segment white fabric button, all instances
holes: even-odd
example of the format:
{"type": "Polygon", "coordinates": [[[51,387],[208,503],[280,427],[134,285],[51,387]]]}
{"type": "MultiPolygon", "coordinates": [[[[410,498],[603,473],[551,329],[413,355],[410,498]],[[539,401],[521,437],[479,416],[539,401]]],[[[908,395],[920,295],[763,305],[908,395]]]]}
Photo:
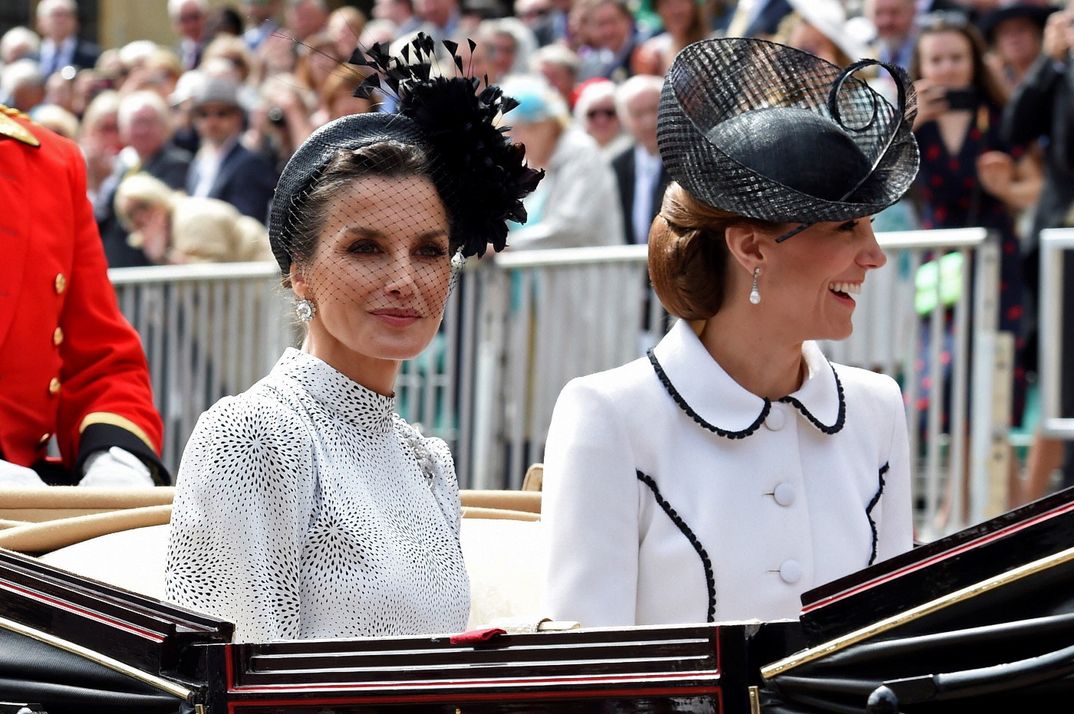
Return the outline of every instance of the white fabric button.
{"type": "Polygon", "coordinates": [[[802,569],[800,564],[795,559],[787,559],[780,565],[779,572],[780,577],[786,584],[795,584],[802,578],[802,569]]]}
{"type": "Polygon", "coordinates": [[[770,407],[770,411],[765,420],[764,424],[769,430],[778,431],[784,427],[786,420],[786,416],[783,410],[775,404],[770,407]]]}
{"type": "Polygon", "coordinates": [[[796,493],[793,485],[787,482],[783,482],[776,485],[773,494],[774,499],[780,506],[789,507],[794,503],[796,497],[796,493]]]}

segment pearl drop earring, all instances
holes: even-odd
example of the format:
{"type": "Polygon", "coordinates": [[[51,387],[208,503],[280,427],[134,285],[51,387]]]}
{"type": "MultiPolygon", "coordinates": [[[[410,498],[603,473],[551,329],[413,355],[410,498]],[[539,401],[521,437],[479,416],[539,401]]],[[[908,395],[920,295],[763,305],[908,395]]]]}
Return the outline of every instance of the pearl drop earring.
{"type": "Polygon", "coordinates": [[[759,289],[758,281],[761,270],[759,266],[754,268],[753,275],[752,286],[749,295],[749,302],[754,305],[761,303],[761,295],[759,289]]]}

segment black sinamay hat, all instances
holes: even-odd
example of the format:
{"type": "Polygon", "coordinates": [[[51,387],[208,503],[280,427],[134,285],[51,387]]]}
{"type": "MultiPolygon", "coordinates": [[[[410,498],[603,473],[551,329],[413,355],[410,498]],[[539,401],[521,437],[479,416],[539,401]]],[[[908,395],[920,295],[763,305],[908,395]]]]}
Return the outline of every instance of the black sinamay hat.
{"type": "Polygon", "coordinates": [[[451,221],[451,244],[465,256],[482,255],[490,244],[497,252],[505,247],[509,221],[526,222],[526,212],[521,199],[536,188],[544,173],[525,166],[523,146],[509,142],[497,120],[517,104],[494,85],[480,89],[479,79],[461,74],[463,63],[454,42],[442,42],[459,74],[451,76],[434,72],[434,40],[420,32],[397,56],[391,56],[376,43],[367,53],[356,49],[349,63],[372,69],[354,95],[368,97],[376,88],[394,95],[399,106],[399,114],[371,113],[344,116],[323,126],[306,139],[286,165],[276,186],[269,221],[269,238],[272,249],[284,275],[291,269],[292,238],[302,205],[329,163],[342,150],[353,150],[388,140],[424,148],[433,164],[432,176],[451,221]]]}
{"type": "Polygon", "coordinates": [[[295,223],[302,204],[310,190],[315,186],[323,171],[340,150],[349,149],[353,150],[390,140],[404,144],[425,147],[424,137],[412,121],[402,116],[383,113],[364,113],[341,117],[321,127],[308,137],[288,161],[277,184],[272,202],[269,223],[269,235],[272,251],[284,274],[289,272],[292,260],[292,238],[297,232],[295,223]]]}
{"type": "Polygon", "coordinates": [[[661,99],[658,130],[659,152],[670,175],[694,197],[715,208],[766,221],[799,223],[803,227],[822,221],[841,221],[873,214],[897,201],[912,183],[920,160],[912,129],[917,100],[906,74],[900,68],[865,59],[842,69],[808,53],[768,41],[738,38],[699,41],[682,49],[666,75],[661,99]],[[896,107],[854,74],[869,65],[881,65],[891,74],[899,91],[896,107]]]}

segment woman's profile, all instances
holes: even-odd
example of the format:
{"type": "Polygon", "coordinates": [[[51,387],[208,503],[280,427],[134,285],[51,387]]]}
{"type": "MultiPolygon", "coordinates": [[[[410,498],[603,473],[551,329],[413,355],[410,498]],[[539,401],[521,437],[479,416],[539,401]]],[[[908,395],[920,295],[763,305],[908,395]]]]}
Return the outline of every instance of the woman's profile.
{"type": "Polygon", "coordinates": [[[270,244],[307,332],[301,349],[288,349],[266,377],[242,394],[221,400],[201,417],[185,450],[178,475],[167,566],[168,599],[234,621],[236,641],[450,632],[466,626],[469,601],[468,581],[459,542],[460,497],[451,456],[443,440],[425,437],[394,413],[394,383],[402,361],[420,354],[438,331],[453,278],[453,259],[504,248],[507,220],[525,221],[521,198],[535,186],[541,175],[523,165],[523,148],[508,143],[493,121],[512,104],[494,87],[480,91],[474,78],[431,76],[432,41],[420,34],[409,50],[412,63],[389,57],[375,45],[369,59],[399,100],[400,114],[365,113],[336,119],[311,135],[289,160],[276,189],[270,220],[270,244]]]}
{"type": "Polygon", "coordinates": [[[660,301],[679,321],[647,356],[612,370],[574,380],[563,389],[554,412],[545,453],[543,518],[551,540],[546,596],[550,616],[599,626],[797,617],[802,592],[910,548],[912,531],[907,427],[900,387],[887,376],[829,363],[814,340],[845,339],[851,332],[855,301],[869,272],[885,263],[868,218],[903,195],[916,173],[918,156],[912,133],[914,97],[902,71],[890,68],[902,88],[899,106],[892,106],[854,75],[866,62],[843,69],[798,50],[759,40],[730,39],[696,42],[679,54],[666,76],[659,113],[659,147],[673,180],[649,234],[649,273],[660,301]]]}

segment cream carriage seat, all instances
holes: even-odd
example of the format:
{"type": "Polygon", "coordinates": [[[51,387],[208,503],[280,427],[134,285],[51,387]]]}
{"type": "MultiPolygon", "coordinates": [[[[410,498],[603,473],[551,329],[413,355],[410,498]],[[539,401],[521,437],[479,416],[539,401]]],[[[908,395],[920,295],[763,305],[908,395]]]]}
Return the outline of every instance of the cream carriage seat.
{"type": "MultiPolygon", "coordinates": [[[[164,588],[164,569],[172,489],[159,488],[142,491],[89,491],[85,489],[55,487],[45,490],[0,491],[0,547],[38,554],[42,561],[77,574],[162,600],[164,588]]],[[[534,622],[539,619],[545,550],[539,517],[541,495],[537,492],[463,491],[462,546],[471,582],[471,628],[507,620],[534,622]]]]}

